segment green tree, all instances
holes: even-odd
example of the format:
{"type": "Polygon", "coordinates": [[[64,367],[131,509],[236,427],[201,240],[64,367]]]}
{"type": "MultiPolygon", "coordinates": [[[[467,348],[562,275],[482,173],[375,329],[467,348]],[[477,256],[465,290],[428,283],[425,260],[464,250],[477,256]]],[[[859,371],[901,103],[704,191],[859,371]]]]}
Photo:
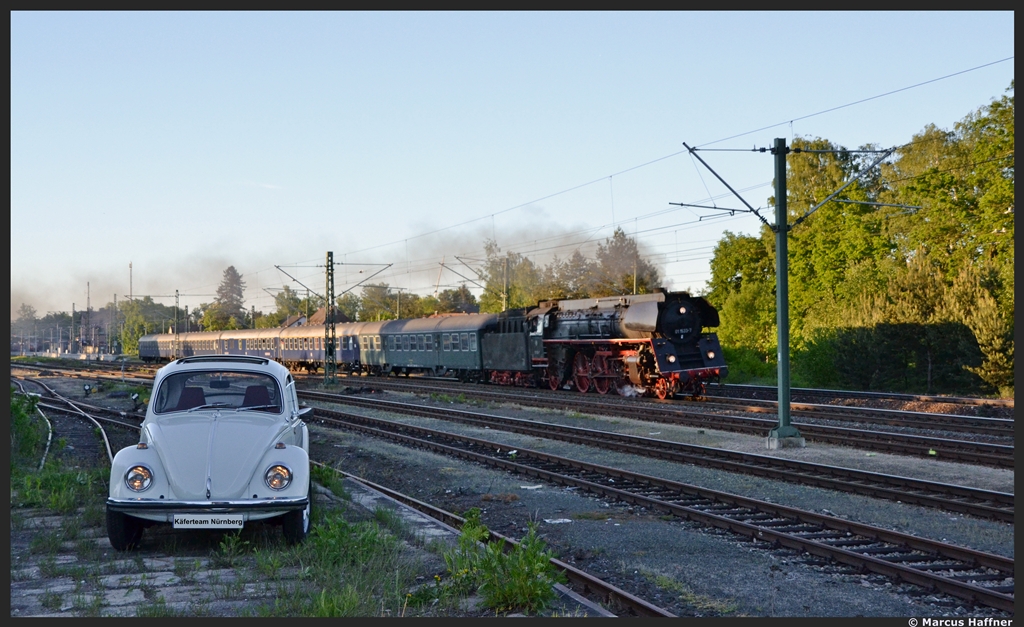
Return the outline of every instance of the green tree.
{"type": "Polygon", "coordinates": [[[336,298],[336,305],[339,311],[343,314],[350,320],[355,321],[360,319],[361,299],[352,292],[347,292],[336,298]]]}
{"type": "Polygon", "coordinates": [[[274,297],[277,317],[282,321],[293,315],[304,313],[303,304],[302,300],[296,292],[292,291],[288,285],[284,285],[281,290],[274,297]]]}
{"type": "Polygon", "coordinates": [[[447,289],[440,292],[437,297],[438,307],[437,311],[440,313],[449,313],[453,312],[468,313],[478,313],[480,308],[476,298],[470,291],[466,285],[462,284],[458,289],[447,289]]]}
{"type": "Polygon", "coordinates": [[[360,301],[359,320],[370,321],[394,319],[397,317],[398,299],[397,292],[392,291],[388,283],[379,285],[369,285],[363,286],[360,301]]]}
{"type": "Polygon", "coordinates": [[[510,309],[522,308],[534,305],[538,302],[542,284],[541,270],[528,258],[521,254],[510,251],[503,253],[494,240],[485,240],[486,260],[481,274],[485,285],[485,291],[479,301],[481,312],[495,313],[510,309]]]}
{"type": "Polygon", "coordinates": [[[795,225],[789,235],[789,257],[790,331],[793,347],[799,349],[814,335],[816,329],[832,329],[838,325],[843,306],[863,291],[883,288],[885,281],[880,272],[882,261],[892,247],[882,234],[882,218],[875,206],[860,203],[874,201],[880,176],[877,169],[869,170],[867,182],[859,180],[848,186],[837,199],[821,206],[799,223],[794,223],[850,180],[862,173],[867,164],[864,159],[827,140],[796,138],[787,161],[788,222],[795,225]]]}
{"type": "Polygon", "coordinates": [[[165,306],[153,301],[150,296],[144,297],[119,303],[123,324],[120,334],[120,341],[123,353],[138,355],[138,340],[141,336],[151,333],[166,333],[172,327],[175,319],[184,321],[184,310],[178,309],[176,314],[174,306],[165,306]]]}
{"type": "Polygon", "coordinates": [[[27,324],[30,326],[37,322],[38,318],[37,310],[32,306],[23,302],[19,308],[19,312],[17,322],[21,324],[27,324]]]}
{"type": "Polygon", "coordinates": [[[201,305],[203,313],[200,323],[201,329],[205,331],[232,330],[243,328],[244,310],[239,318],[229,315],[227,312],[218,302],[201,305]]]}
{"type": "Polygon", "coordinates": [[[943,299],[949,319],[965,321],[976,339],[983,361],[980,366],[969,367],[970,371],[980,377],[991,390],[1011,397],[1014,372],[1014,356],[1013,325],[1005,319],[995,299],[984,285],[984,276],[991,273],[984,266],[980,269],[969,266],[962,269],[943,299]]]}
{"type": "MultiPolygon", "coordinates": [[[[233,266],[229,266],[224,272],[221,282],[217,290],[217,295],[214,302],[216,311],[212,312],[212,321],[217,319],[219,328],[241,328],[245,317],[244,298],[245,284],[242,277],[233,266]],[[219,324],[225,318],[230,318],[231,322],[219,324]]],[[[211,326],[209,330],[215,330],[211,326]]]]}
{"type": "Polygon", "coordinates": [[[637,293],[638,294],[648,293],[661,284],[660,274],[656,267],[647,260],[640,250],[635,239],[626,235],[622,228],[617,228],[612,237],[599,244],[596,255],[596,264],[593,270],[593,280],[590,290],[590,295],[595,297],[637,293]]]}

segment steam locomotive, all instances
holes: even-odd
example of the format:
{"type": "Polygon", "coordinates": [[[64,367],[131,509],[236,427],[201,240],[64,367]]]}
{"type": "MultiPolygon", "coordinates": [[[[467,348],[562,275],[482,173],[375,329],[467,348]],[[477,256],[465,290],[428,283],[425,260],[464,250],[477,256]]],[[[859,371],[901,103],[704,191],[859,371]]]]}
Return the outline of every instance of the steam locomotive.
{"type": "MultiPolygon", "coordinates": [[[[662,289],[650,294],[538,302],[537,307],[494,314],[443,314],[422,318],[336,324],[335,361],[340,371],[355,375],[407,375],[415,373],[455,377],[462,381],[524,386],[547,386],[554,390],[572,388],[584,393],[593,390],[600,394],[647,395],[663,399],[676,395],[703,396],[706,384],[726,377],[727,367],[716,335],[705,330],[719,325],[718,311],[702,297],[662,289]]],[[[307,325],[298,327],[149,335],[139,338],[140,357],[146,361],[163,361],[191,355],[214,354],[243,354],[270,357],[295,370],[316,371],[324,365],[325,325],[307,325]]]]}

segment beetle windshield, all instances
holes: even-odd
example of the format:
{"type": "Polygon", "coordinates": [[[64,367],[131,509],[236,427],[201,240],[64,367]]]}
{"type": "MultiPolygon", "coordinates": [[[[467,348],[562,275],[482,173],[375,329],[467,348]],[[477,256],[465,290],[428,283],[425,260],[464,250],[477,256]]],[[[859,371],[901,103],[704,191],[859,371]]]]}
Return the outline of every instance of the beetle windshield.
{"type": "Polygon", "coordinates": [[[218,408],[280,414],[283,408],[282,395],[277,381],[272,377],[262,373],[219,370],[182,372],[170,375],[163,379],[155,395],[154,410],[156,414],[218,408]]]}

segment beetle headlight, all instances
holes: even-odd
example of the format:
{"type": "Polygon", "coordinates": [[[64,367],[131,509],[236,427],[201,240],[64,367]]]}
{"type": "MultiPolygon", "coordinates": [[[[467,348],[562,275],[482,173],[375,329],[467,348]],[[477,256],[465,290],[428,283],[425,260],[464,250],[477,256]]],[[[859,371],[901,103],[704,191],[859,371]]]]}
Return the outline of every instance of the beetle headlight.
{"type": "Polygon", "coordinates": [[[125,475],[125,482],[128,488],[135,492],[143,492],[151,486],[153,477],[152,471],[144,466],[138,465],[130,468],[125,475]]]}
{"type": "Polygon", "coordinates": [[[265,474],[265,482],[270,489],[277,490],[282,490],[286,488],[290,485],[292,478],[292,472],[284,465],[277,464],[269,467],[265,474]]]}

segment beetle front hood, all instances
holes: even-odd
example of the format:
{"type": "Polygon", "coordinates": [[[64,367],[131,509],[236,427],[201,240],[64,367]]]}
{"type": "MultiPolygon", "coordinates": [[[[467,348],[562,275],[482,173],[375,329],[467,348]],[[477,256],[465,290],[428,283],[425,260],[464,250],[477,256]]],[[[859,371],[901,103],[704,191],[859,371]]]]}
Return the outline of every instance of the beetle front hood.
{"type": "Polygon", "coordinates": [[[149,425],[150,443],[157,451],[176,499],[187,500],[219,500],[244,498],[246,489],[254,473],[265,470],[254,466],[262,459],[265,451],[274,445],[289,425],[278,416],[271,418],[248,412],[219,411],[171,416],[149,425]],[[207,478],[211,493],[207,496],[207,478]]]}

